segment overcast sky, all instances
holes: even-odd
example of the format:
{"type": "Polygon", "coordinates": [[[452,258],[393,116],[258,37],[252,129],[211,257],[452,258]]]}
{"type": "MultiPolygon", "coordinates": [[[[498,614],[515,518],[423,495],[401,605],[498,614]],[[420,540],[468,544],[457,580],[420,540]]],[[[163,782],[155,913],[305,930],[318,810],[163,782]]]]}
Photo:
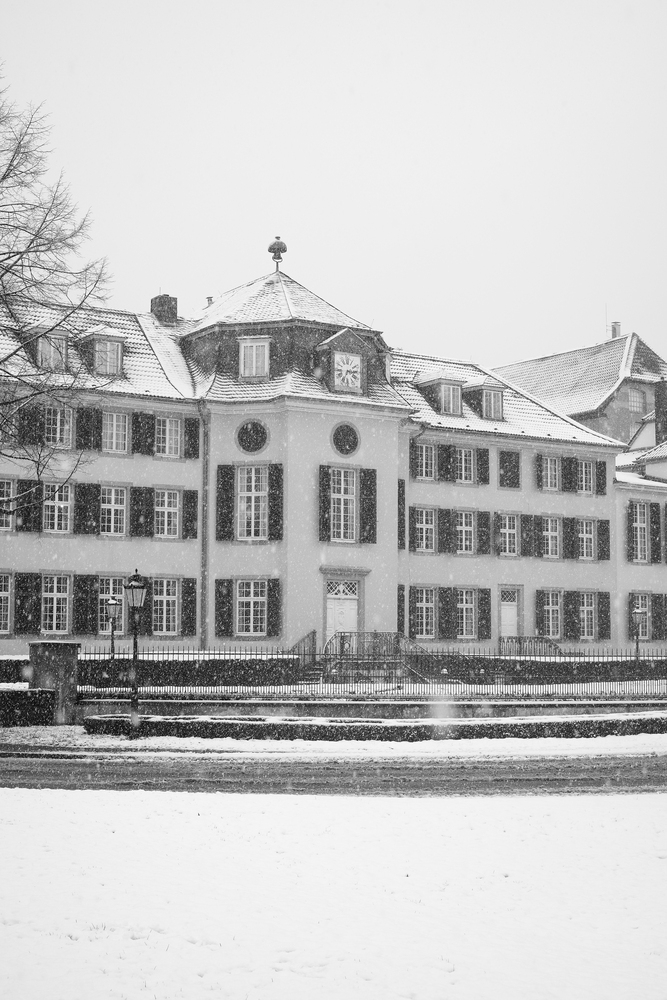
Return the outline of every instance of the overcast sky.
{"type": "Polygon", "coordinates": [[[266,248],[277,234],[289,245],[283,268],[289,275],[356,318],[381,330],[392,347],[498,364],[603,341],[612,320],[621,320],[623,333],[635,330],[666,357],[667,189],[667,2],[652,0],[438,0],[401,2],[373,0],[216,0],[92,3],[88,0],[3,0],[0,56],[13,98],[20,103],[44,102],[52,120],[53,163],[65,171],[76,200],[94,216],[92,255],[107,255],[114,278],[111,305],[144,312],[160,289],[178,297],[180,314],[194,315],[210,296],[273,270],[266,248]]]}

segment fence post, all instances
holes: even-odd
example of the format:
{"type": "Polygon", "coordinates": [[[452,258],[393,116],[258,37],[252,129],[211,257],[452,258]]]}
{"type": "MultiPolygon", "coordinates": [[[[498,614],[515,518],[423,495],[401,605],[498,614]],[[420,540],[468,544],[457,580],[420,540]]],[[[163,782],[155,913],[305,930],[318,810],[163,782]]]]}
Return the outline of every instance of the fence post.
{"type": "Polygon", "coordinates": [[[74,725],[77,691],[78,656],[81,643],[52,641],[29,642],[30,668],[29,688],[54,689],[56,693],[54,712],[54,725],[74,725]]]}

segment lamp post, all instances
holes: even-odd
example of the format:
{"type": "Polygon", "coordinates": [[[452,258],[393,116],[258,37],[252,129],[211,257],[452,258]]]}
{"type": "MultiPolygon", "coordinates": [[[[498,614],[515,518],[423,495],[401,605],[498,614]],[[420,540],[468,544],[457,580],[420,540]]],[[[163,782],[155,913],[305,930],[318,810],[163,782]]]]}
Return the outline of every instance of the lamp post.
{"type": "Polygon", "coordinates": [[[107,611],[107,615],[110,625],[110,659],[115,660],[115,631],[116,619],[123,602],[111,596],[106,602],[107,611]]]}
{"type": "Polygon", "coordinates": [[[640,643],[640,627],[644,612],[640,608],[635,607],[632,612],[634,624],[635,642],[635,658],[637,663],[639,663],[640,643]]]}
{"type": "Polygon", "coordinates": [[[147,581],[135,570],[135,574],[129,578],[127,583],[123,585],[127,597],[128,605],[132,613],[133,635],[133,655],[131,675],[132,686],[130,704],[130,721],[131,725],[130,736],[136,735],[139,727],[139,704],[137,667],[138,653],[138,628],[140,613],[145,601],[147,590],[147,581]]]}

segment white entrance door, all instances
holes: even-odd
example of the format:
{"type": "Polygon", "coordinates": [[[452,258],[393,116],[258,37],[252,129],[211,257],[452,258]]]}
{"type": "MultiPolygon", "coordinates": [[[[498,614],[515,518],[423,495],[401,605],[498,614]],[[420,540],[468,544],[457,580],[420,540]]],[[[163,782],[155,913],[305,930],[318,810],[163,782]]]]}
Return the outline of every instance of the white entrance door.
{"type": "Polygon", "coordinates": [[[327,581],[326,616],[326,641],[336,632],[356,632],[358,628],[358,581],[327,581]]]}
{"type": "Polygon", "coordinates": [[[502,588],[500,594],[500,635],[504,637],[518,635],[518,591],[514,588],[502,588]]]}

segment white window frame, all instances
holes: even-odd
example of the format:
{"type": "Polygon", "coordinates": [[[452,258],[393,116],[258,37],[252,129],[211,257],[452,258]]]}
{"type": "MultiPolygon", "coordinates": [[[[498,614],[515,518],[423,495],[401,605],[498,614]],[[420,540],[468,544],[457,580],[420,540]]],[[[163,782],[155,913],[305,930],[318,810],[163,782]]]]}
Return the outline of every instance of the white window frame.
{"type": "Polygon", "coordinates": [[[461,640],[472,639],[476,639],[476,590],[472,588],[457,588],[457,639],[461,640]]]}
{"type": "Polygon", "coordinates": [[[557,559],[561,557],[562,547],[562,522],[560,517],[544,516],[542,522],[543,548],[543,558],[557,559]]]}
{"type": "Polygon", "coordinates": [[[645,502],[633,502],[633,523],[632,527],[633,533],[633,561],[637,563],[647,563],[649,555],[649,505],[645,502]]]}
{"type": "Polygon", "coordinates": [[[456,447],[456,479],[457,483],[474,483],[475,460],[475,450],[472,448],[462,448],[456,447]]]}
{"type": "Polygon", "coordinates": [[[589,460],[578,460],[577,465],[577,492],[582,494],[591,495],[594,491],[594,473],[593,462],[589,460]]]}
{"type": "Polygon", "coordinates": [[[418,639],[435,639],[435,588],[423,588],[417,587],[415,593],[415,637],[418,639]]]}
{"type": "Polygon", "coordinates": [[[237,539],[242,541],[253,540],[259,540],[264,541],[268,539],[268,465],[242,466],[237,468],[237,539]]]}
{"type": "Polygon", "coordinates": [[[417,444],[417,479],[434,480],[435,476],[435,445],[431,444],[417,444]]]}
{"type": "Polygon", "coordinates": [[[12,480],[6,479],[0,480],[0,531],[5,531],[12,530],[13,526],[13,511],[11,506],[11,502],[14,496],[14,484],[12,480]]]}
{"type": "Polygon", "coordinates": [[[179,600],[180,594],[179,582],[177,578],[169,578],[155,577],[153,581],[153,596],[152,619],[153,634],[172,636],[179,634],[179,600]]]}
{"type": "Polygon", "coordinates": [[[453,415],[461,415],[461,388],[459,385],[447,384],[441,384],[440,396],[441,408],[441,413],[453,415]]]}
{"type": "Polygon", "coordinates": [[[107,601],[112,597],[121,601],[115,620],[114,635],[121,635],[125,633],[126,627],[126,604],[124,588],[124,578],[120,576],[99,576],[98,581],[98,633],[105,635],[111,632],[110,622],[108,616],[107,601]]]}
{"type": "Polygon", "coordinates": [[[641,389],[630,387],[628,394],[628,401],[629,411],[643,416],[646,412],[646,393],[641,389]]]}
{"type": "Polygon", "coordinates": [[[155,455],[170,458],[179,458],[181,454],[182,432],[182,421],[180,417],[156,416],[155,421],[155,455]]]}
{"type": "Polygon", "coordinates": [[[456,511],[457,554],[470,554],[475,552],[475,515],[473,511],[456,511]]]}
{"type": "Polygon", "coordinates": [[[155,492],[154,507],[154,537],[163,538],[179,538],[181,522],[181,492],[177,489],[157,488],[155,492]]]}
{"type": "Polygon", "coordinates": [[[580,638],[586,640],[594,640],[596,636],[596,596],[594,592],[580,592],[580,638]]]}
{"type": "Polygon", "coordinates": [[[73,492],[71,484],[44,483],[43,488],[43,507],[42,530],[49,533],[62,534],[71,532],[73,492]]]}
{"type": "Polygon", "coordinates": [[[126,487],[102,485],[100,499],[100,534],[122,536],[126,535],[127,515],[127,491],[126,487]]]}
{"type": "Polygon", "coordinates": [[[435,510],[432,508],[426,508],[416,507],[416,550],[422,552],[435,552],[435,532],[436,528],[435,517],[435,510]]]}
{"type": "Polygon", "coordinates": [[[268,585],[266,579],[240,579],[236,581],[235,592],[236,603],[235,612],[236,635],[246,637],[265,637],[267,633],[268,611],[268,585]]]}
{"type": "Polygon", "coordinates": [[[239,374],[241,378],[268,378],[270,370],[270,339],[239,339],[239,374]]]}
{"type": "Polygon", "coordinates": [[[121,373],[122,367],[122,345],[120,341],[101,339],[95,341],[93,346],[94,368],[95,374],[102,375],[117,375],[121,373]]]}
{"type": "Polygon", "coordinates": [[[11,620],[10,616],[11,608],[12,578],[10,573],[2,573],[0,576],[0,634],[9,634],[11,629],[11,620]]]}
{"type": "Polygon", "coordinates": [[[517,556],[519,553],[519,522],[518,515],[502,513],[499,516],[500,554],[506,556],[517,556]]]}
{"type": "Polygon", "coordinates": [[[357,523],[357,470],[348,468],[332,467],[331,472],[331,540],[337,542],[352,543],[356,541],[357,523]]]}
{"type": "Polygon", "coordinates": [[[543,622],[544,636],[554,639],[560,639],[562,626],[562,593],[557,590],[545,590],[544,595],[543,622]]]}
{"type": "Polygon", "coordinates": [[[41,336],[38,342],[38,363],[40,367],[51,371],[58,372],[67,371],[67,336],[55,333],[41,336]]]}
{"type": "Polygon", "coordinates": [[[557,492],[560,488],[561,477],[560,468],[560,458],[551,456],[542,456],[542,486],[543,490],[557,492]]]}
{"type": "Polygon", "coordinates": [[[56,634],[61,635],[68,634],[70,630],[70,614],[71,580],[70,576],[66,574],[44,574],[42,580],[41,632],[48,635],[56,634]],[[61,627],[57,627],[59,623],[61,627]]]}
{"type": "MultiPolygon", "coordinates": [[[[650,636],[650,599],[649,594],[641,593],[634,593],[634,608],[642,612],[642,616],[639,622],[639,640],[649,640],[650,636]]],[[[633,614],[633,622],[636,628],[636,618],[633,614]]]]}
{"type": "Polygon", "coordinates": [[[102,416],[102,451],[109,453],[127,453],[128,447],[128,414],[123,412],[107,411],[103,411],[102,416]]]}
{"type": "Polygon", "coordinates": [[[592,561],[595,557],[595,519],[577,518],[578,540],[578,559],[586,561],[592,561]]]}
{"type": "Polygon", "coordinates": [[[45,444],[51,447],[66,449],[71,447],[73,418],[72,408],[64,406],[46,406],[44,410],[44,436],[45,444]]]}
{"type": "Polygon", "coordinates": [[[502,390],[492,389],[483,389],[483,418],[490,419],[503,420],[503,394],[502,390]]]}

